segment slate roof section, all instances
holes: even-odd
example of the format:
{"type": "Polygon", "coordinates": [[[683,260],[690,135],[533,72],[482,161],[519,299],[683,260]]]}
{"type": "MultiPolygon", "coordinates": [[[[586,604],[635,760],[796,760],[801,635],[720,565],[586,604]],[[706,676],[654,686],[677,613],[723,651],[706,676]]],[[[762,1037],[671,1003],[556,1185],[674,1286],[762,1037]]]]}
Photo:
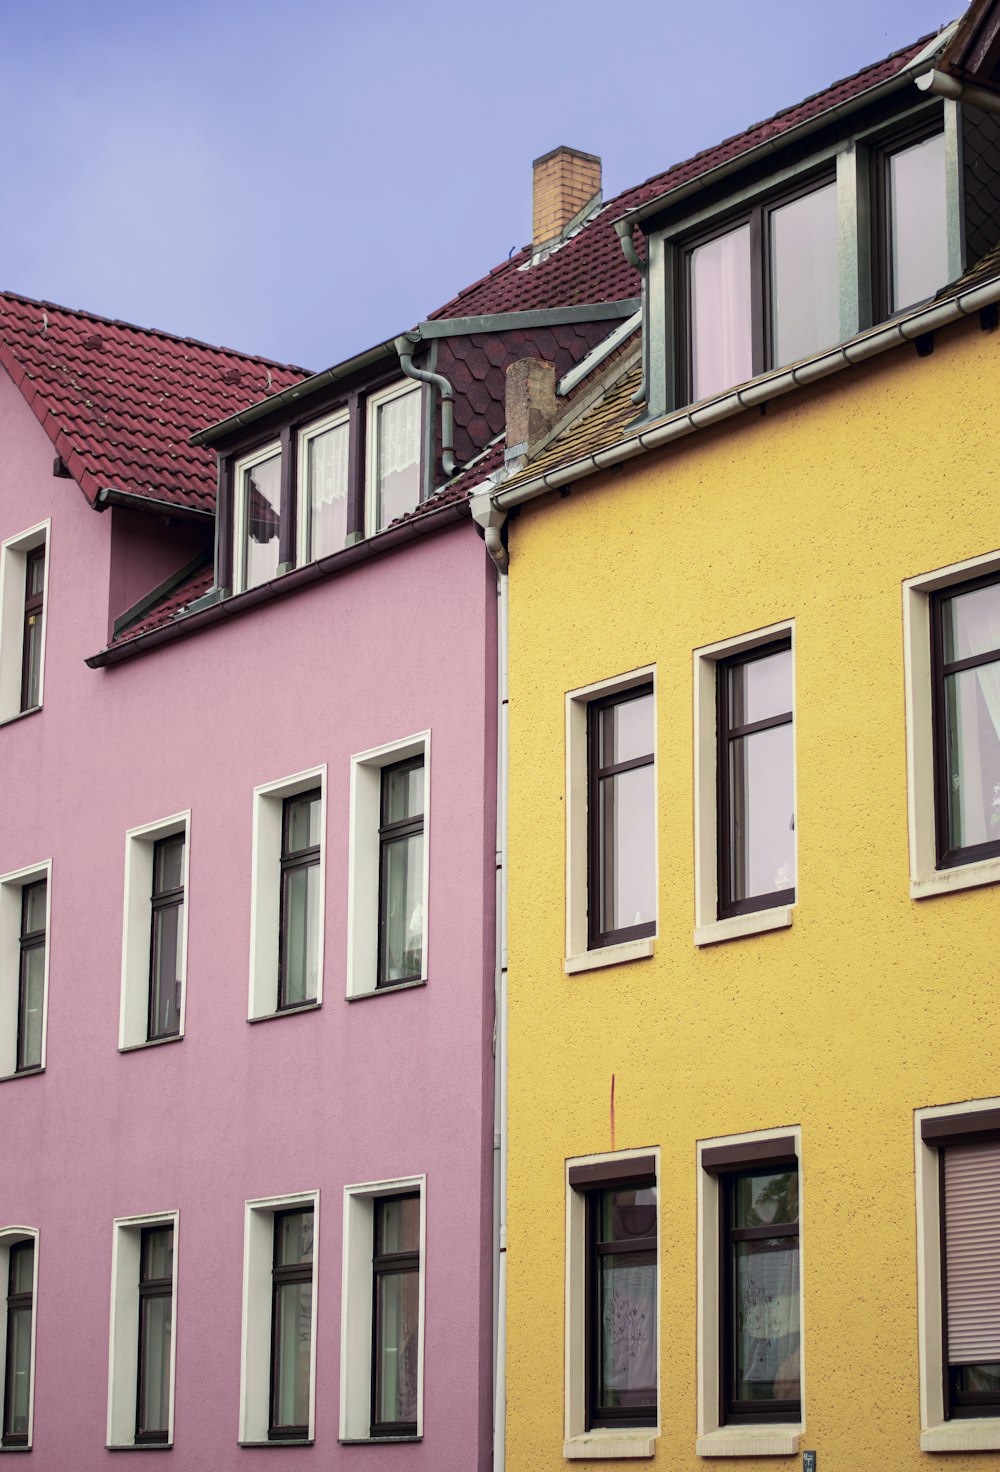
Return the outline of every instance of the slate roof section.
{"type": "Polygon", "coordinates": [[[216,459],[212,451],[190,447],[188,438],[194,428],[234,412],[307,376],[303,369],[219,347],[9,293],[0,293],[0,363],[18,386],[70,472],[92,505],[102,488],[202,511],[215,511],[216,459]]]}

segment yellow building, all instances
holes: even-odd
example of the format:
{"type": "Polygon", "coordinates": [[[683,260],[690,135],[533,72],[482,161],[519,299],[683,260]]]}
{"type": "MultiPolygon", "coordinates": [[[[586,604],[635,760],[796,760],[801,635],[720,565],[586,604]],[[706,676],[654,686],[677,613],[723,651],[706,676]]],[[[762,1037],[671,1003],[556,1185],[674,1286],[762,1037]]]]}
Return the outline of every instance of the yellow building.
{"type": "Polygon", "coordinates": [[[719,1458],[837,1472],[916,1469],[940,1452],[948,1469],[1000,1467],[1000,503],[995,460],[1000,378],[1000,254],[971,249],[970,134],[975,127],[996,146],[996,118],[957,97],[971,78],[990,107],[994,79],[967,59],[997,7],[979,3],[960,27],[909,53],[892,75],[767,155],[739,149],[727,175],[672,188],[627,216],[620,233],[643,232],[646,261],[642,338],[563,401],[558,423],[475,507],[509,587],[508,1077],[506,1451],[511,1472],[544,1472],[572,1460],[646,1460],[676,1472],[719,1458]]]}

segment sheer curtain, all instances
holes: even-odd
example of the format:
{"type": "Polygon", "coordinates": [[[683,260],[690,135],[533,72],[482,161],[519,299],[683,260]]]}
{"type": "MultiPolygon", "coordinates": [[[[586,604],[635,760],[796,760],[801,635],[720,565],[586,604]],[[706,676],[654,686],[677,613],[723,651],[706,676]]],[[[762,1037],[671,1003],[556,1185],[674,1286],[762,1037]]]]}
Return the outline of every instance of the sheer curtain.
{"type": "Polygon", "coordinates": [[[309,440],[309,539],[308,560],[314,560],[340,549],[346,543],[349,439],[349,425],[344,422],[309,440]]]}
{"type": "Polygon", "coordinates": [[[752,376],[752,352],[750,287],[750,228],[746,225],[694,249],[691,259],[692,362],[694,398],[701,399],[745,381],[752,376]]]}
{"type": "MultiPolygon", "coordinates": [[[[952,773],[952,800],[959,826],[960,843],[966,846],[1000,839],[1000,657],[994,662],[948,677],[948,700],[958,771],[952,773]]],[[[951,658],[961,659],[990,650],[1000,650],[1000,587],[994,585],[955,599],[951,606],[955,647],[951,658]]]]}

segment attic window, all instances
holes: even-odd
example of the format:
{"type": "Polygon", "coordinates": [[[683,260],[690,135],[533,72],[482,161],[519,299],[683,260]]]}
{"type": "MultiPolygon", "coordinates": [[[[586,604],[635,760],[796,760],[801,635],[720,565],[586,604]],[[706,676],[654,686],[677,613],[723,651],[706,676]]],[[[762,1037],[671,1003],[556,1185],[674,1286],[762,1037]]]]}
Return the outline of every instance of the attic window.
{"type": "Polygon", "coordinates": [[[274,443],[237,462],[235,469],[235,506],[234,585],[236,591],[242,592],[273,579],[277,575],[279,558],[281,449],[274,443]]]}
{"type": "Polygon", "coordinates": [[[944,133],[939,128],[929,134],[911,135],[884,148],[878,156],[876,179],[876,211],[880,232],[883,315],[890,315],[932,297],[949,279],[944,133]]]}
{"type": "Polygon", "coordinates": [[[385,528],[400,516],[415,509],[420,500],[421,466],[421,397],[420,384],[407,380],[368,398],[368,531],[372,534],[385,528]]]}

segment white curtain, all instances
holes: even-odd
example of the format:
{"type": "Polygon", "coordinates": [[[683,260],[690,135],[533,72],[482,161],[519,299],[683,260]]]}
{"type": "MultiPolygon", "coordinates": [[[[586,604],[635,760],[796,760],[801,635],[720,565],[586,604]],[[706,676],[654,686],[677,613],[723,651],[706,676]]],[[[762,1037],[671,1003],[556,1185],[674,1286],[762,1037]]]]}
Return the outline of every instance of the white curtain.
{"type": "MultiPolygon", "coordinates": [[[[953,835],[964,846],[1000,839],[1000,659],[950,678],[959,761],[957,801],[962,831],[953,835]]],[[[955,635],[952,658],[959,659],[1000,647],[1000,587],[989,586],[956,599],[950,609],[955,635]]]]}
{"type": "Polygon", "coordinates": [[[420,440],[420,394],[417,388],[391,400],[380,408],[378,424],[379,448],[379,479],[383,480],[390,475],[407,469],[418,461],[420,440]]]}
{"type": "Polygon", "coordinates": [[[798,1395],[799,1324],[798,1247],[797,1241],[793,1248],[749,1252],[740,1264],[739,1285],[739,1332],[741,1341],[739,1358],[744,1382],[770,1384],[779,1399],[798,1395]]]}
{"type": "Polygon", "coordinates": [[[328,506],[338,501],[346,499],[348,478],[349,427],[346,423],[313,438],[309,443],[310,465],[310,494],[312,507],[328,506]]]}
{"type": "Polygon", "coordinates": [[[693,250],[691,264],[692,359],[695,399],[701,399],[743,382],[752,376],[750,237],[749,226],[743,226],[693,250]]]}

